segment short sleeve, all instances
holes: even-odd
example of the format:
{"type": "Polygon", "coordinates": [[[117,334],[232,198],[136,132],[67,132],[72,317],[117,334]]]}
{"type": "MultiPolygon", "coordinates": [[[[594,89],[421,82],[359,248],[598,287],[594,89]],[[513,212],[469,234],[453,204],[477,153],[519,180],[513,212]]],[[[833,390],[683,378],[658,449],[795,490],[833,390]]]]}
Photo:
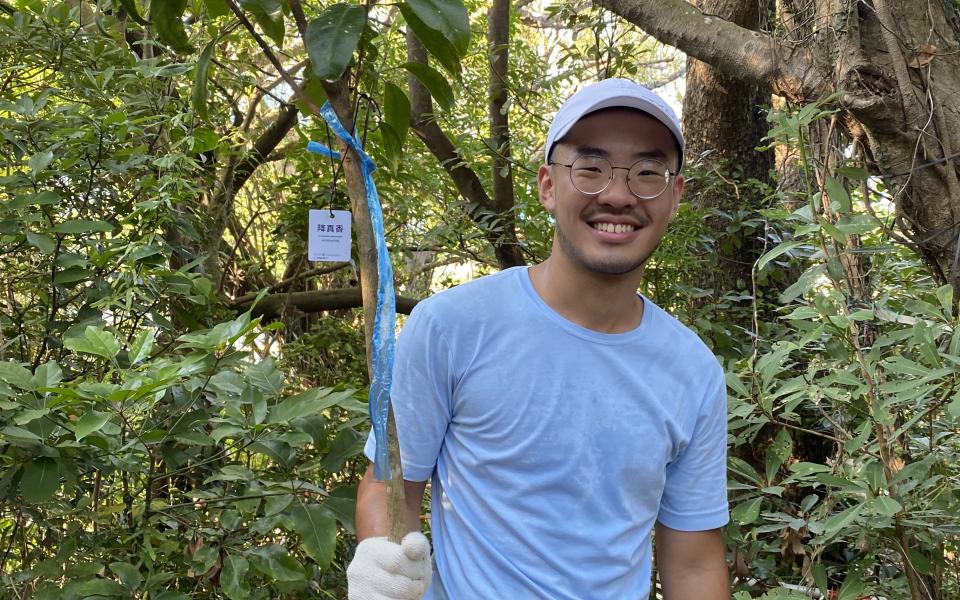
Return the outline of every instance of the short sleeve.
{"type": "Polygon", "coordinates": [[[727,437],[727,412],[725,386],[722,370],[718,365],[711,383],[700,407],[689,443],[679,456],[667,466],[665,486],[658,516],[659,521],[672,529],[683,531],[701,531],[723,527],[729,521],[729,507],[727,498],[726,459],[727,437]]]}
{"type": "MultiPolygon", "coordinates": [[[[450,375],[450,352],[444,334],[431,310],[433,302],[428,300],[418,304],[407,321],[397,340],[391,390],[391,405],[396,419],[404,479],[411,481],[427,481],[433,472],[451,416],[453,380],[450,375]]],[[[375,434],[371,431],[364,450],[367,457],[373,460],[376,445],[375,434]]]]}

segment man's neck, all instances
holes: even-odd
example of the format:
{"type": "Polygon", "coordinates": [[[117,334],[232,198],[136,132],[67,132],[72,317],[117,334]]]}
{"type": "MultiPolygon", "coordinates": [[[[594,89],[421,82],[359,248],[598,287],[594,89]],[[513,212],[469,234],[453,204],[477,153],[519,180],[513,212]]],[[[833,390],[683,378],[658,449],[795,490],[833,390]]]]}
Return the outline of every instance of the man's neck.
{"type": "Polygon", "coordinates": [[[636,294],[643,272],[642,267],[629,274],[616,276],[592,273],[565,263],[562,259],[552,256],[545,261],[530,268],[529,275],[535,290],[548,306],[567,319],[588,329],[604,333],[623,333],[635,329],[641,322],[644,308],[642,299],[636,294]]]}

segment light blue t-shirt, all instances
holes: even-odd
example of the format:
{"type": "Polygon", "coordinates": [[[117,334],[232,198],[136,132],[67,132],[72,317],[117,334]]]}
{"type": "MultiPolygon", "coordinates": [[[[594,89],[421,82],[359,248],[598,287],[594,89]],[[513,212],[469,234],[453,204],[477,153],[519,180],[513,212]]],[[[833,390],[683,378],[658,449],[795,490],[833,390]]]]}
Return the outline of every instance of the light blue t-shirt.
{"type": "MultiPolygon", "coordinates": [[[[618,334],[598,333],[570,322],[547,306],[532,287],[527,268],[517,267],[447,290],[418,304],[398,338],[392,392],[405,478],[414,482],[432,478],[432,532],[436,570],[427,598],[456,600],[551,599],[647,599],[651,574],[651,533],[656,520],[676,530],[698,531],[721,527],[727,522],[725,385],[721,366],[698,337],[645,297],[642,322],[634,331],[618,334]]],[[[372,458],[375,440],[369,437],[365,453],[372,458]]]]}

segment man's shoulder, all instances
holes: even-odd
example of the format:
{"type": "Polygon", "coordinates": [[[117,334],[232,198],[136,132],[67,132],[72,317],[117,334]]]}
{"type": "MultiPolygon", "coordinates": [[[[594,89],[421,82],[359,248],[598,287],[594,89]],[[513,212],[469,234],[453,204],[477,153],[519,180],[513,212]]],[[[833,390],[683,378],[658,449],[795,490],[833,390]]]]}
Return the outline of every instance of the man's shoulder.
{"type": "Polygon", "coordinates": [[[518,277],[524,273],[524,267],[514,267],[466,282],[436,293],[418,304],[415,311],[436,317],[484,314],[502,307],[505,300],[511,297],[520,288],[517,284],[518,277]]]}
{"type": "Polygon", "coordinates": [[[696,369],[707,367],[720,371],[722,369],[714,353],[703,341],[698,334],[671,314],[651,301],[645,298],[651,313],[651,319],[658,336],[662,336],[665,343],[663,347],[665,351],[674,353],[687,364],[696,369]]]}

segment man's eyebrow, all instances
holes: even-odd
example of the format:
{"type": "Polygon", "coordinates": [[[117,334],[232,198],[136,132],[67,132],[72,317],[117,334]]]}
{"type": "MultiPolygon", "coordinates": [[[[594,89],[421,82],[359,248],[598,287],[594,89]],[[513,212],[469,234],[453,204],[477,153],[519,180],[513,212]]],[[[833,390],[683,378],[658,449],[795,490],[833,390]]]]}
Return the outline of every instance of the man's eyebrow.
{"type": "MultiPolygon", "coordinates": [[[[610,158],[610,152],[602,148],[586,145],[573,146],[573,150],[580,155],[587,155],[600,156],[606,158],[610,158]]],[[[659,149],[654,149],[636,152],[632,156],[633,160],[648,159],[658,159],[665,160],[669,158],[665,152],[659,149]]]]}
{"type": "Polygon", "coordinates": [[[583,145],[573,146],[573,151],[579,155],[589,155],[605,157],[609,157],[610,153],[602,148],[591,146],[583,145]]]}
{"type": "Polygon", "coordinates": [[[665,161],[669,158],[666,153],[659,149],[653,149],[655,150],[644,151],[638,152],[633,154],[632,158],[636,160],[645,159],[659,159],[665,161]]]}

